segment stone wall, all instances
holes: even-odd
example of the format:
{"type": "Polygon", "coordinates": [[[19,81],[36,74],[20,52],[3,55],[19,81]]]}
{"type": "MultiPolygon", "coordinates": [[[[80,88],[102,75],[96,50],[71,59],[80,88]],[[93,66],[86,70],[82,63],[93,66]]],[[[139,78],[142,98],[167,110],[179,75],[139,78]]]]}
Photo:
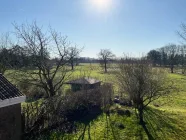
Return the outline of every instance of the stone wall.
{"type": "Polygon", "coordinates": [[[0,108],[0,140],[20,140],[21,138],[21,124],[22,126],[21,121],[21,104],[17,104],[15,105],[8,106],[6,107],[0,108]]]}

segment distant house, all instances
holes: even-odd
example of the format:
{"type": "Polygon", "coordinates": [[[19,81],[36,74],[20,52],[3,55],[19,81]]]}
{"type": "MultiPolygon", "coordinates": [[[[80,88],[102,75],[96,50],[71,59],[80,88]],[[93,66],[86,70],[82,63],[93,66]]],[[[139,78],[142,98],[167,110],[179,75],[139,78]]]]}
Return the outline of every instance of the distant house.
{"type": "Polygon", "coordinates": [[[85,77],[86,78],[82,78],[70,81],[65,84],[70,84],[71,86],[71,90],[74,92],[82,90],[94,89],[100,87],[101,83],[102,82],[93,78],[89,78],[85,77]]]}
{"type": "Polygon", "coordinates": [[[0,75],[0,140],[20,140],[21,138],[22,129],[21,126],[22,126],[21,119],[21,102],[24,102],[25,100],[25,96],[12,84],[1,74],[0,75]]]}

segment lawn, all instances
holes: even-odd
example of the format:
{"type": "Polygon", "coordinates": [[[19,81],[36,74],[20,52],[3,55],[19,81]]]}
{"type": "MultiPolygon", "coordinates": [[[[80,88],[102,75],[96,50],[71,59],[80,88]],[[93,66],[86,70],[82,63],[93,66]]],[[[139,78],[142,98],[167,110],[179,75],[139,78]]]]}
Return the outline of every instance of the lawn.
{"type": "MultiPolygon", "coordinates": [[[[144,116],[147,127],[154,139],[161,140],[186,140],[186,76],[181,75],[177,74],[168,74],[169,78],[174,81],[180,92],[175,92],[171,93],[168,97],[164,97],[160,98],[152,103],[150,105],[146,110],[144,116]]],[[[145,132],[141,126],[138,123],[137,119],[135,115],[134,109],[126,107],[121,106],[117,104],[115,104],[111,107],[113,111],[120,109],[129,109],[133,114],[129,117],[124,115],[120,115],[116,113],[111,113],[109,118],[104,112],[100,115],[90,119],[86,119],[82,122],[77,122],[78,129],[76,133],[72,134],[63,134],[55,132],[51,132],[48,136],[42,138],[45,139],[57,139],[66,140],[70,139],[75,140],[79,140],[83,139],[88,140],[136,140],[147,139],[145,132]],[[121,123],[124,127],[122,128],[118,127],[121,123]]],[[[76,68],[72,74],[72,78],[75,78],[83,76],[88,76],[96,78],[104,82],[111,82],[114,86],[115,94],[117,94],[117,87],[116,80],[114,76],[112,71],[110,70],[107,74],[103,73],[98,64],[81,64],[81,65],[76,67],[76,68]]]]}

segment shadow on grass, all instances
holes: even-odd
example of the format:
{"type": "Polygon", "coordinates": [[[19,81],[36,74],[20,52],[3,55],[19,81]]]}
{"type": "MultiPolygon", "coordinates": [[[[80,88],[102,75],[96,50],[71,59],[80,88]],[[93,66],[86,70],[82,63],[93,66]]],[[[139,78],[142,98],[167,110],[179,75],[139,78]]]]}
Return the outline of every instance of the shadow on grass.
{"type": "Polygon", "coordinates": [[[78,120],[76,120],[77,122],[82,123],[86,125],[87,125],[94,120],[98,118],[98,115],[99,117],[102,113],[102,112],[101,108],[94,106],[96,107],[92,107],[91,110],[88,111],[87,114],[82,117],[78,118],[78,120]]]}
{"type": "Polygon", "coordinates": [[[186,134],[184,134],[183,130],[181,130],[177,124],[179,123],[178,120],[175,119],[170,117],[172,115],[170,114],[165,112],[157,109],[152,108],[148,107],[144,112],[144,118],[145,122],[144,126],[142,126],[144,129],[148,129],[144,132],[149,133],[152,137],[148,139],[150,139],[167,140],[168,138],[179,139],[186,139],[186,134]],[[146,128],[143,127],[145,126],[146,128]]]}
{"type": "Polygon", "coordinates": [[[93,108],[95,109],[91,110],[92,111],[85,116],[78,120],[77,122],[82,124],[83,126],[83,130],[81,134],[78,139],[79,140],[84,140],[85,138],[86,133],[85,133],[87,129],[88,133],[88,140],[91,140],[91,136],[90,131],[91,123],[95,120],[102,114],[102,110],[98,108],[93,108]]]}
{"type": "MultiPolygon", "coordinates": [[[[103,122],[104,127],[103,136],[102,138],[109,140],[111,139],[115,140],[119,140],[118,138],[119,134],[117,129],[115,127],[111,122],[113,121],[110,120],[110,116],[102,113],[104,120],[103,118],[104,124],[103,122]]],[[[82,124],[84,124],[82,128],[82,132],[80,136],[79,135],[78,140],[90,140],[95,139],[93,140],[99,139],[96,136],[95,130],[93,130],[93,129],[97,129],[94,127],[92,127],[90,126],[94,123],[94,119],[95,121],[99,115],[101,115],[100,113],[97,117],[90,121],[89,122],[87,121],[82,124]],[[93,131],[94,131],[94,135],[93,132],[91,136],[90,130],[91,132],[91,127],[93,131]]]]}
{"type": "Polygon", "coordinates": [[[119,134],[118,131],[112,123],[111,124],[110,116],[107,116],[106,119],[107,124],[109,124],[108,128],[109,127],[110,127],[112,135],[114,140],[118,140],[119,138],[118,139],[119,134]]]}
{"type": "MultiPolygon", "coordinates": [[[[144,112],[144,118],[145,122],[144,126],[140,127],[139,132],[135,134],[129,135],[128,139],[130,139],[130,136],[132,137],[135,135],[139,138],[138,139],[142,140],[146,138],[144,131],[150,133],[151,137],[148,139],[153,140],[164,140],[171,139],[182,140],[186,139],[186,135],[183,130],[179,127],[178,123],[180,123],[179,119],[175,119],[173,118],[174,116],[168,112],[163,111],[156,109],[148,107],[144,112]],[[142,131],[144,130],[142,129],[148,129],[146,130],[142,131]]],[[[94,135],[91,131],[97,128],[92,127],[92,125],[99,115],[103,114],[100,112],[101,114],[90,115],[83,117],[81,121],[78,122],[83,125],[82,126],[81,133],[82,134],[78,135],[78,140],[92,140],[97,139],[96,135],[94,135]]],[[[113,120],[108,116],[104,115],[103,117],[105,117],[104,120],[105,120],[103,124],[105,127],[103,134],[104,132],[104,139],[108,139],[118,140],[122,138],[122,134],[120,137],[120,133],[118,127],[114,123],[118,120],[113,120]]],[[[137,124],[133,123],[135,124],[133,125],[139,125],[137,124]]],[[[131,131],[133,131],[132,128],[131,131]]],[[[68,138],[71,139],[73,138],[68,138]]]]}

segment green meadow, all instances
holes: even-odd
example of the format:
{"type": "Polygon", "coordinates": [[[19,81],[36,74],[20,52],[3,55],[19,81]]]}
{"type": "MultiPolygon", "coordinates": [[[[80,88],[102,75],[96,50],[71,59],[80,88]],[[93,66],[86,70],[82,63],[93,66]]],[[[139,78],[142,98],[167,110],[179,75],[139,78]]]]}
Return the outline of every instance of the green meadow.
{"type": "MultiPolygon", "coordinates": [[[[114,104],[110,109],[112,112],[109,117],[103,113],[98,116],[90,118],[82,118],[83,121],[79,122],[76,122],[78,128],[76,133],[70,134],[66,133],[64,134],[57,132],[52,132],[45,136],[41,137],[41,139],[62,140],[123,140],[143,140],[148,139],[146,134],[142,127],[139,124],[137,119],[135,113],[134,109],[129,107],[125,107],[118,104],[114,104]],[[115,112],[119,109],[124,110],[131,110],[131,116],[120,115],[115,112]],[[125,127],[120,128],[121,123],[125,127]]],[[[170,74],[169,72],[168,76],[176,85],[176,87],[180,90],[172,93],[166,97],[162,97],[155,101],[151,103],[149,107],[145,111],[144,115],[146,124],[149,131],[154,139],[161,140],[186,140],[186,76],[178,74],[170,74]]],[[[111,67],[106,75],[98,64],[80,64],[80,66],[77,66],[73,72],[71,72],[71,79],[72,79],[84,76],[89,76],[100,80],[103,82],[113,83],[115,95],[118,95],[117,81],[114,75],[114,70],[111,65],[111,67]]],[[[65,85],[65,89],[71,88],[65,85]]]]}

